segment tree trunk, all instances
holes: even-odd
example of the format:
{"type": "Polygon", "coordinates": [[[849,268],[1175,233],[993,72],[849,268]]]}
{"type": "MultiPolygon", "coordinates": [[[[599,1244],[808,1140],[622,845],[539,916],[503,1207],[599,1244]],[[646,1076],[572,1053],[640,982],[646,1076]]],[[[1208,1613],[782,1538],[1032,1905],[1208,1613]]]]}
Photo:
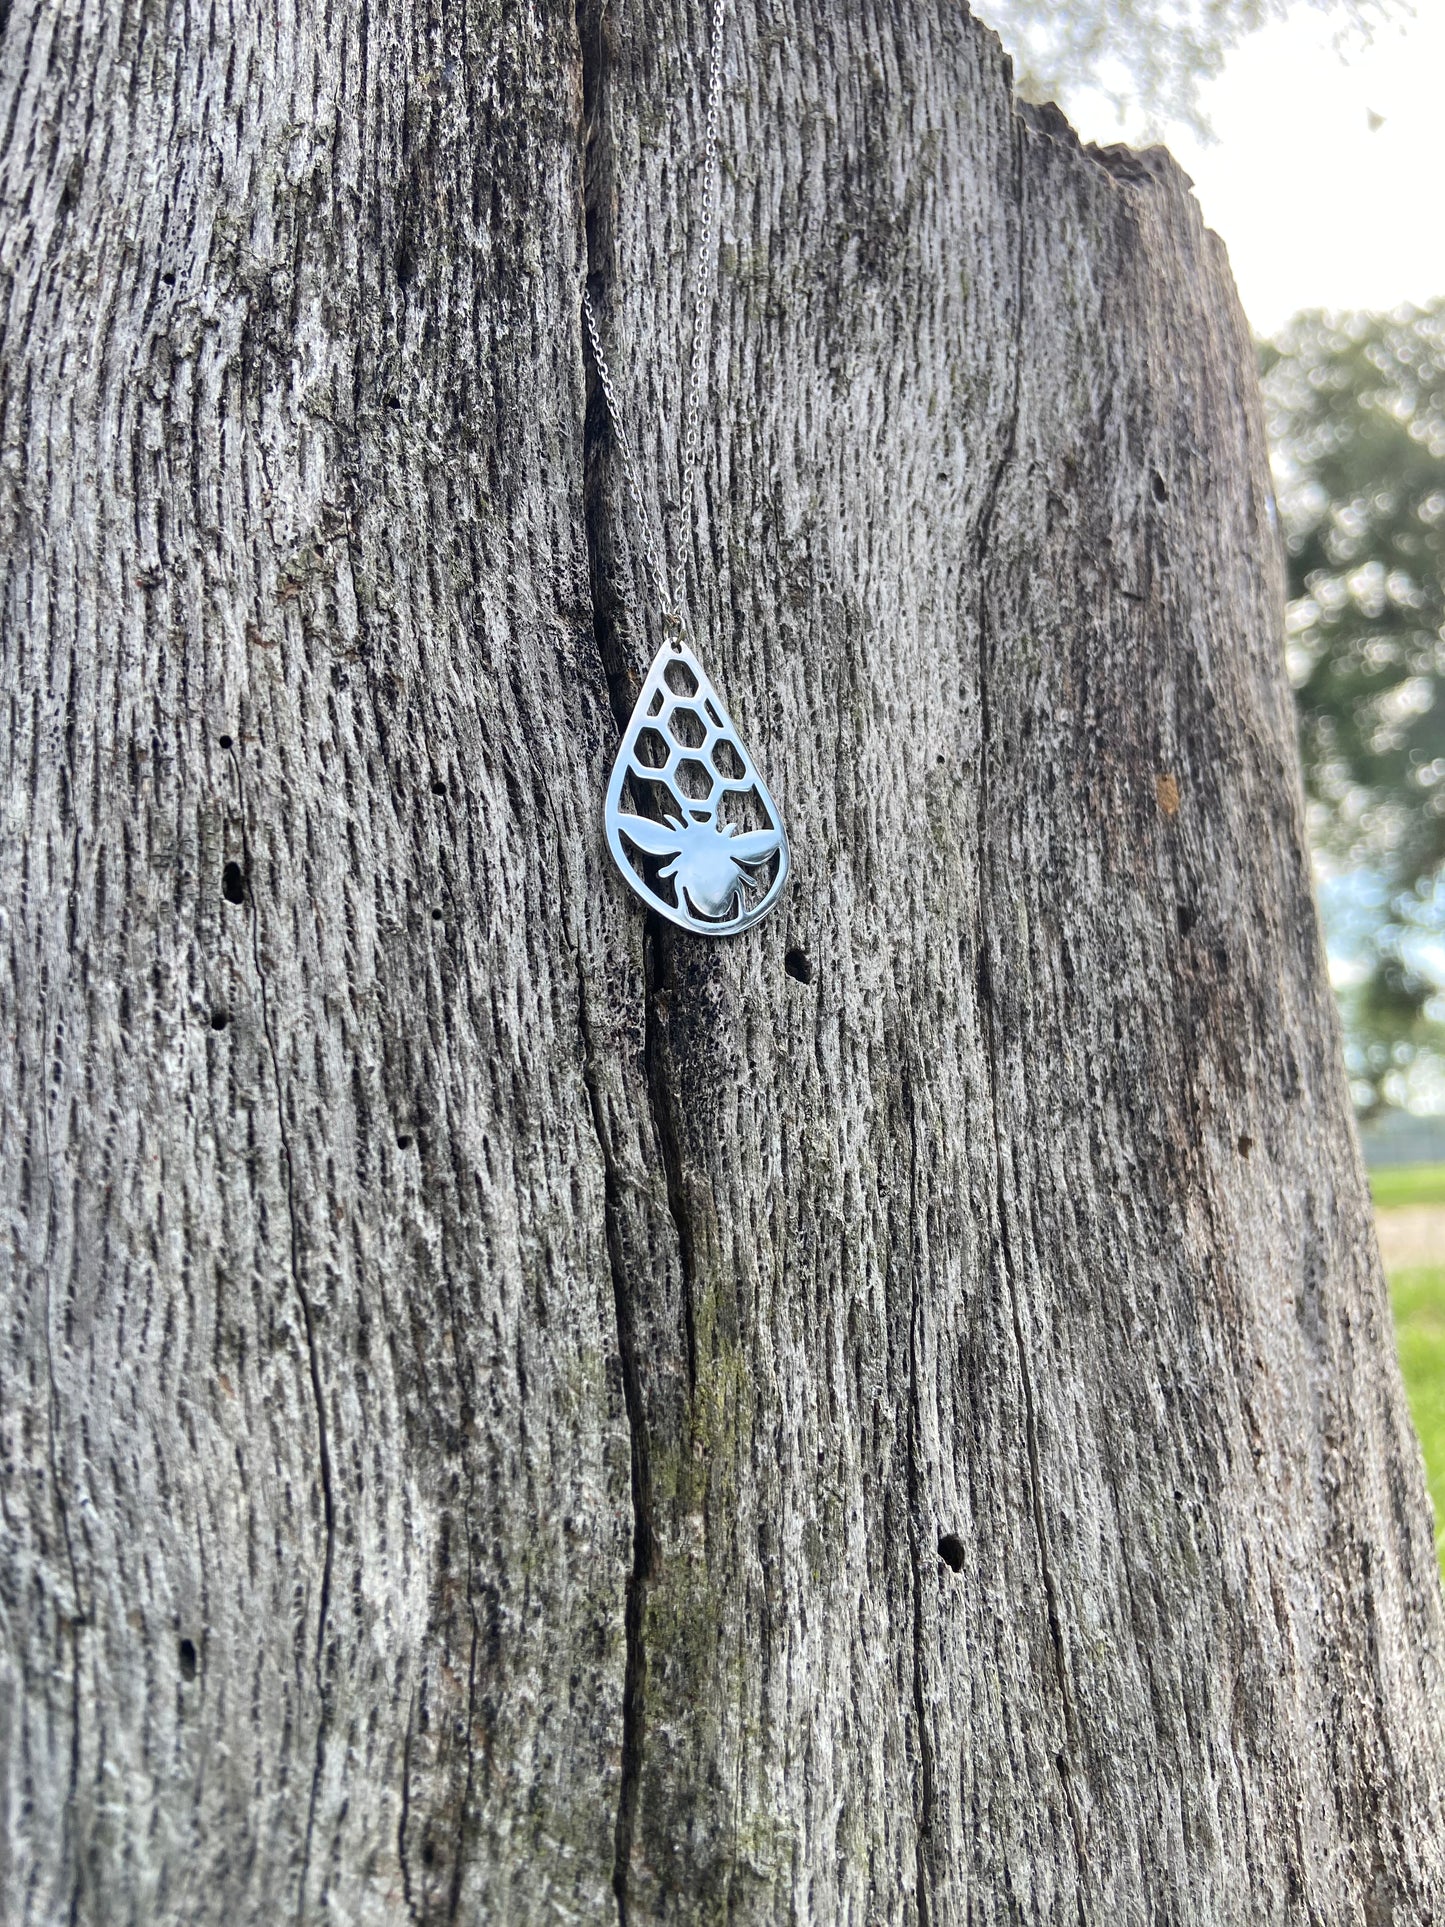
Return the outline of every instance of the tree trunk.
{"type": "Polygon", "coordinates": [[[1398,1374],[1311,897],[1281,638],[1280,570],[1250,343],[1220,249],[1167,156],[1082,150],[1059,116],[1017,107],[997,42],[948,0],[738,7],[725,42],[723,241],[691,562],[697,643],[786,815],[794,867],[780,910],[746,937],[709,943],[645,916],[607,857],[600,808],[617,739],[657,641],[615,448],[583,353],[580,296],[590,271],[652,515],[676,493],[697,244],[706,12],[701,3],[284,7],[15,0],[4,37],[4,1197],[3,1900],[5,1927],[414,1922],[1421,1923],[1444,1902],[1442,1621],[1431,1522],[1398,1374]]]}

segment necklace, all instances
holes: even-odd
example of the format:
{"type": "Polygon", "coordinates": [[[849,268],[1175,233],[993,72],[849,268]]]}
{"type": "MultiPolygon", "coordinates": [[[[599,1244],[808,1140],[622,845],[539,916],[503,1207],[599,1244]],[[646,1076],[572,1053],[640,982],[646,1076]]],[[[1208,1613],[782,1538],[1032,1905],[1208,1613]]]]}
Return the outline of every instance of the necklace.
{"type": "MultiPolygon", "coordinates": [[[[684,608],[685,568],[681,558],[671,579],[662,560],[665,541],[655,541],[646,513],[634,458],[588,289],[584,289],[583,306],[588,341],[614,436],[646,566],[664,633],[622,739],[607,790],[604,813],[607,844],[623,877],[644,903],[677,926],[702,935],[733,935],[757,923],[777,901],[788,873],[789,847],[779,810],[688,637],[684,608]]],[[[706,114],[702,256],[699,264],[681,462],[680,545],[690,521],[698,456],[707,321],[715,273],[721,59],[726,0],[713,0],[706,114]]]]}

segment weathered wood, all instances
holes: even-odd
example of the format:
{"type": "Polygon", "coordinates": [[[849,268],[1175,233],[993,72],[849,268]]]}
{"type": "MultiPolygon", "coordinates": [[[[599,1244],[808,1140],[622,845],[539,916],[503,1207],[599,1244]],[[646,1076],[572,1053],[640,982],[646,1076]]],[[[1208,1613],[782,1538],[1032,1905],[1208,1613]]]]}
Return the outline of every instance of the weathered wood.
{"type": "Polygon", "coordinates": [[[581,354],[580,291],[590,269],[654,505],[676,489],[704,17],[691,6],[196,8],[14,2],[4,37],[4,1044],[0,1056],[5,1212],[0,1920],[30,1923],[517,1922],[1425,1922],[1443,1900],[1441,1608],[1428,1506],[1401,1393],[1309,890],[1280,638],[1280,579],[1249,343],[1222,255],[1166,156],[1082,151],[1057,115],[1019,110],[996,42],[949,3],[741,6],[726,49],[724,240],[694,574],[699,644],[787,813],[796,867],[783,908],[748,938],[713,946],[645,922],[606,858],[599,809],[617,733],[649,657],[612,442],[581,354]]]}

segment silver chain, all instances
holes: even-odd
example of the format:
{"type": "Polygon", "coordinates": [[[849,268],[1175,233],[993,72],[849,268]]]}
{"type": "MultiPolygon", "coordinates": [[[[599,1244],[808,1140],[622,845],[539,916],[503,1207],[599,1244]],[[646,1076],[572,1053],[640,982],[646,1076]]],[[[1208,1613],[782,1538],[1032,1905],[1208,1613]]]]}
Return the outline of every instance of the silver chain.
{"type": "Polygon", "coordinates": [[[623,422],[610,370],[601,346],[597,323],[589,292],[584,286],[583,304],[587,331],[598,376],[620,455],[628,493],[637,521],[643,553],[664,617],[681,621],[670,604],[667,580],[643,503],[631,442],[623,422]]]}
{"type": "Polygon", "coordinates": [[[587,333],[597,373],[621,459],[628,494],[636,518],[643,558],[651,575],[663,622],[681,632],[685,627],[682,611],[685,600],[685,544],[691,516],[700,439],[701,402],[707,345],[705,325],[717,273],[716,227],[719,195],[719,132],[723,29],[727,0],[713,0],[704,146],[703,240],[695,280],[692,351],[686,396],[681,464],[678,557],[675,579],[671,582],[644,506],[631,439],[626,432],[611,372],[602,349],[598,326],[589,291],[584,284],[583,307],[587,333]]]}

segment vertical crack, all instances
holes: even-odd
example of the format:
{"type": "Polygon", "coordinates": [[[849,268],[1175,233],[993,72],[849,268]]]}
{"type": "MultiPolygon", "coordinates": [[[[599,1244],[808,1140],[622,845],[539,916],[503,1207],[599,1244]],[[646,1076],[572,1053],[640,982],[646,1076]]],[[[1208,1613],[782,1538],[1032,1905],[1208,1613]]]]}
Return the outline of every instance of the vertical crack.
{"type": "MultiPolygon", "coordinates": [[[[624,1602],[624,1680],[618,1797],[614,1825],[612,1882],[620,1927],[628,1927],[627,1875],[631,1860],[641,1773],[646,1672],[644,1633],[646,1591],[653,1572],[654,1544],[651,1522],[651,1483],[648,1438],[631,1275],[624,1238],[625,1215],[624,1180],[615,1158],[598,1071],[599,1056],[588,1003],[586,972],[580,947],[564,906],[564,923],[576,965],[582,1077],[603,1169],[605,1231],[624,1404],[628,1427],[633,1544],[624,1602]]],[[[645,992],[645,1033],[650,1040],[654,1028],[653,997],[645,992]]],[[[548,795],[559,846],[562,834],[548,795]]]]}
{"type": "MultiPolygon", "coordinates": [[[[603,1163],[606,1226],[625,1407],[629,1425],[634,1552],[625,1595],[625,1661],[621,1762],[614,1835],[613,1888],[621,1927],[628,1927],[629,1874],[637,1825],[646,1718],[646,1607],[655,1554],[648,1424],[642,1377],[642,1347],[637,1325],[641,1280],[630,1265],[624,1232],[626,1207],[598,1072],[599,1061],[579,954],[579,1022],[584,1048],[583,1074],[603,1163]]],[[[685,1188],[676,1106],[670,1086],[667,1041],[677,953],[674,939],[651,912],[643,928],[643,1011],[645,1096],[679,1257],[683,1328],[689,1390],[696,1387],[695,1236],[685,1188]]],[[[584,513],[593,627],[615,727],[625,730],[638,689],[626,639],[627,624],[614,579],[607,471],[613,435],[591,357],[585,357],[586,401],[583,427],[584,513]]],[[[610,148],[603,138],[601,106],[606,56],[603,0],[577,0],[576,17],[582,85],[582,120],[579,128],[588,277],[600,274],[612,262],[610,148]]],[[[579,345],[585,337],[579,303],[579,345]]]]}
{"type": "Polygon", "coordinates": [[[1027,1480],[1050,1643],[1060,1698],[1066,1743],[1056,1760],[1069,1812],[1079,1880],[1075,1903],[1081,1927],[1086,1923],[1084,1888],[1087,1875],[1086,1834],[1068,1755],[1078,1750],[1077,1718],[1068,1666],[1059,1589],[1050,1554],[1043,1504],[1035,1389],[1023,1324],[1018,1272],[1010,1238],[1006,1162],[1002,1138],[1001,1048],[988,947],[989,917],[985,914],[994,726],[991,699],[993,637],[985,569],[1004,476],[1015,457],[1021,409],[1025,285],[1025,125],[1016,108],[1012,120],[1015,147],[1014,199],[1018,222],[1013,373],[1005,439],[981,505],[976,538],[976,564],[979,587],[980,758],[977,875],[979,880],[978,991],[984,1027],[990,1101],[994,1122],[994,1206],[999,1249],[1023,1396],[1027,1480]]]}
{"type": "Polygon", "coordinates": [[[662,919],[649,910],[644,935],[644,1053],[649,1111],[664,1173],[668,1206],[677,1242],[681,1272],[681,1298],[689,1393],[697,1391],[696,1319],[697,1275],[694,1229],[683,1176],[683,1159],[677,1123],[677,1107],[668,1077],[664,1009],[670,1012],[675,983],[676,946],[662,919]]]}
{"type": "Polygon", "coordinates": [[[411,1765],[415,1718],[415,1689],[413,1691],[404,1738],[402,1766],[401,1809],[398,1827],[397,1846],[403,1893],[403,1900],[409,1920],[416,1924],[419,1920],[412,1889],[408,1842],[410,1819],[410,1799],[411,1765]]]}
{"type": "MultiPolygon", "coordinates": [[[[624,1615],[625,1660],[620,1771],[613,1846],[613,1886],[620,1927],[628,1927],[628,1879],[636,1828],[645,1725],[646,1654],[644,1636],[646,1596],[653,1546],[649,1512],[650,1495],[645,1433],[635,1356],[630,1338],[622,1343],[624,1391],[632,1443],[631,1472],[634,1524],[634,1557],[626,1588],[624,1615]]],[[[619,1334],[627,1320],[624,1290],[618,1293],[619,1334]]]]}
{"type": "Polygon", "coordinates": [[[642,1754],[646,1657],[643,1633],[647,1587],[652,1568],[653,1542],[650,1518],[651,1487],[647,1437],[637,1341],[622,1232],[623,1200],[597,1075],[596,1054],[583,975],[579,964],[579,1024],[583,1045],[583,1077],[603,1164],[605,1224],[630,1452],[630,1479],[633,1516],[633,1556],[626,1586],[624,1612],[625,1655],[620,1776],[614,1830],[612,1882],[620,1927],[628,1927],[627,1878],[634,1838],[642,1754]]]}
{"type": "Polygon", "coordinates": [[[916,1105],[910,1068],[905,1061],[902,1072],[902,1096],[907,1111],[910,1145],[910,1224],[914,1229],[915,1247],[910,1265],[909,1337],[909,1375],[910,1405],[907,1452],[909,1520],[908,1538],[913,1588],[913,1689],[919,1753],[919,1812],[915,1838],[915,1871],[919,1927],[928,1927],[931,1919],[931,1880],[927,1857],[937,1813],[936,1766],[927,1714],[923,1625],[923,1482],[920,1462],[922,1451],[922,1416],[920,1386],[917,1228],[920,1222],[919,1159],[916,1105]]]}
{"type": "MultiPolygon", "coordinates": [[[[612,1884],[620,1927],[628,1927],[629,1877],[635,1835],[644,1738],[646,1669],[645,1628],[646,1591],[653,1562],[650,1461],[633,1301],[623,1234],[624,1202],[599,1080],[597,1051],[588,1006],[586,976],[578,953],[579,1026],[583,1044],[583,1074],[603,1165],[605,1223],[623,1394],[629,1434],[632,1513],[632,1558],[624,1596],[624,1670],[620,1769],[614,1826],[612,1884]]],[[[612,603],[603,583],[602,444],[607,435],[605,408],[589,361],[584,373],[586,397],[583,426],[583,510],[593,625],[615,722],[625,728],[626,692],[615,645],[612,603]]],[[[597,233],[601,156],[599,134],[603,26],[601,0],[577,0],[576,17],[582,88],[582,121],[579,131],[588,276],[601,249],[597,233]]],[[[644,984],[645,1058],[651,1063],[655,998],[644,984]]],[[[579,345],[583,336],[579,301],[579,345]]]]}
{"type": "Polygon", "coordinates": [[[989,1073],[995,1120],[995,1200],[1001,1264],[1008,1293],[1012,1328],[1024,1401],[1027,1480],[1052,1652],[1063,1717],[1066,1745],[1055,1758],[1068,1806],[1080,1881],[1076,1902],[1081,1927],[1086,1921],[1083,1890],[1087,1863],[1084,1821],[1070,1764],[1070,1751],[1078,1751],[1077,1716],[1068,1667],[1060,1594],[1050,1555],[1042,1497],[1042,1475],[1033,1378],[1023,1326],[1017,1272],[1008,1226],[1004,1156],[997,1126],[999,1102],[995,1022],[991,997],[986,1006],[990,1061],[989,1073]]]}
{"type": "MultiPolygon", "coordinates": [[[[75,1927],[79,1919],[83,1880],[83,1857],[71,1832],[78,1815],[78,1792],[80,1772],[80,1713],[81,1691],[80,1634],[84,1613],[69,1512],[60,1475],[58,1442],[60,1397],[53,1338],[53,1264],[56,1235],[56,1194],[50,1126],[50,1081],[47,1075],[40,1083],[40,1119],[45,1155],[48,1208],[44,1271],[45,1339],[48,1385],[48,1454],[51,1483],[73,1591],[69,1618],[71,1723],[67,1794],[62,1823],[62,1865],[68,1856],[74,1860],[67,1920],[69,1927],[75,1927]]],[[[41,1038],[49,1035],[44,1000],[41,1004],[41,1038]]]]}
{"type": "Polygon", "coordinates": [[[468,1566],[468,1606],[471,1620],[466,1727],[466,1743],[467,1763],[454,1852],[447,1913],[448,1927],[455,1927],[460,1912],[465,1864],[464,1849],[475,1778],[475,1753],[473,1739],[475,1712],[477,1655],[479,1638],[474,1602],[470,1525],[469,1527],[468,1566]]]}
{"type": "Polygon", "coordinates": [[[313,1306],[304,1284],[292,1151],[286,1119],[282,1074],[261,950],[258,909],[243,772],[238,749],[233,745],[230,750],[239,803],[242,850],[246,876],[254,880],[249,890],[253,961],[258,983],[262,1028],[272,1069],[279,1140],[285,1169],[285,1189],[289,1226],[290,1274],[302,1321],[317,1428],[319,1476],[322,1490],[325,1536],[316,1633],[316,1678],[319,1701],[315,1754],[308,1803],[297,1905],[297,1920],[304,1919],[311,1853],[330,1709],[325,1663],[325,1647],[335,1546],[335,1508],[331,1458],[313,1306]]]}
{"type": "MultiPolygon", "coordinates": [[[[460,1912],[468,1842],[468,1828],[475,1783],[475,1739],[477,1660],[480,1638],[477,1604],[475,1561],[476,1527],[474,1517],[475,1485],[469,1448],[464,1490],[463,1517],[466,1534],[466,1603],[470,1629],[466,1722],[465,1726],[466,1768],[456,1823],[446,1921],[453,1927],[460,1912]]],[[[457,1383],[463,1439],[470,1441],[474,1437],[476,1405],[475,1384],[463,1321],[459,1318],[454,1267],[443,1266],[451,1327],[453,1356],[457,1363],[457,1383]]]]}

